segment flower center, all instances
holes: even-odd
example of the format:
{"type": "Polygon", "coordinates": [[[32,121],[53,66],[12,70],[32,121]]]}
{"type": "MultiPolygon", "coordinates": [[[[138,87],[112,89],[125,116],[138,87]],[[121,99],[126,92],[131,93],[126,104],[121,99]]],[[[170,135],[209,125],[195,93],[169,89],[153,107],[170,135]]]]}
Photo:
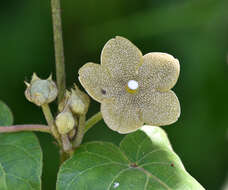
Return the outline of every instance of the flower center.
{"type": "Polygon", "coordinates": [[[135,93],[137,90],[139,86],[137,81],[133,80],[129,80],[127,86],[127,91],[130,93],[135,93]]]}

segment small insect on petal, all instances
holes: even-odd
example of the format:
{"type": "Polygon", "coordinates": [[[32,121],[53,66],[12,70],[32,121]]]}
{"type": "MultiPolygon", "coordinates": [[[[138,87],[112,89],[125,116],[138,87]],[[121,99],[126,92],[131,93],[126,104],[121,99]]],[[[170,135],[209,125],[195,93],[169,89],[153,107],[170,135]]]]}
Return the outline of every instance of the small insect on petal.
{"type": "Polygon", "coordinates": [[[104,96],[106,94],[106,90],[102,89],[101,88],[101,92],[104,96]]]}
{"type": "Polygon", "coordinates": [[[138,82],[134,80],[130,80],[129,82],[128,80],[128,87],[132,90],[136,90],[138,87],[138,82]]]}
{"type": "Polygon", "coordinates": [[[129,80],[127,84],[127,87],[126,88],[129,93],[135,93],[137,90],[139,86],[137,81],[133,80],[129,80]]]}

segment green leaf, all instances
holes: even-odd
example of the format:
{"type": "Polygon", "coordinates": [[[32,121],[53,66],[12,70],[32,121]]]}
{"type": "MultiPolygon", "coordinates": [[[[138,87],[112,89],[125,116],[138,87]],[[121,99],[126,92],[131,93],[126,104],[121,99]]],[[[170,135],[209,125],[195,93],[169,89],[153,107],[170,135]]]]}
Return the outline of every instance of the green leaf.
{"type": "MultiPolygon", "coordinates": [[[[30,132],[19,132],[21,133],[16,133],[0,134],[0,190],[41,190],[41,183],[42,161],[42,154],[40,146],[38,140],[34,134],[30,132]]],[[[0,125],[11,125],[13,120],[12,114],[7,106],[2,102],[0,102],[0,125]]]]}
{"type": "Polygon", "coordinates": [[[119,147],[107,142],[92,142],[85,144],[78,148],[78,149],[72,158],[68,160],[62,165],[58,175],[57,186],[57,190],[91,190],[89,189],[98,190],[204,190],[204,188],[192,177],[187,173],[179,158],[173,151],[166,134],[160,127],[143,126],[141,130],[128,135],[122,140],[119,147]]]}
{"type": "Polygon", "coordinates": [[[13,122],[13,116],[11,111],[7,105],[3,102],[0,100],[0,126],[11,125],[13,122]]]}

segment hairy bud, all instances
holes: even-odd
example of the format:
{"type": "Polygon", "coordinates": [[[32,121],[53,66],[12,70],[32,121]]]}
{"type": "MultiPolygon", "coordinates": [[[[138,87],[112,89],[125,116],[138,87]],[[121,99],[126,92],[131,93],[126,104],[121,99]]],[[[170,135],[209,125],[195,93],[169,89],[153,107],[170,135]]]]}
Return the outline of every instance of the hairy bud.
{"type": "Polygon", "coordinates": [[[88,110],[89,104],[89,97],[84,93],[79,90],[77,86],[75,86],[75,89],[72,89],[71,92],[70,107],[73,113],[81,115],[81,114],[85,114],[88,110]]]}
{"type": "Polygon", "coordinates": [[[55,100],[57,96],[58,92],[56,85],[52,79],[51,75],[48,79],[44,80],[41,79],[34,73],[31,80],[30,84],[26,82],[25,83],[27,87],[25,94],[26,98],[31,102],[39,106],[44,105],[42,104],[47,104],[55,100]]]}
{"type": "Polygon", "coordinates": [[[60,113],[59,113],[56,118],[55,122],[58,130],[60,134],[66,134],[72,130],[74,128],[75,124],[75,120],[71,112],[69,111],[65,111],[60,113]]]}
{"type": "Polygon", "coordinates": [[[71,109],[72,113],[75,114],[80,115],[85,114],[88,110],[89,105],[90,101],[88,96],[83,92],[79,90],[77,86],[75,84],[75,88],[70,91],[66,91],[64,99],[59,105],[59,111],[62,111],[67,108],[71,109]]]}

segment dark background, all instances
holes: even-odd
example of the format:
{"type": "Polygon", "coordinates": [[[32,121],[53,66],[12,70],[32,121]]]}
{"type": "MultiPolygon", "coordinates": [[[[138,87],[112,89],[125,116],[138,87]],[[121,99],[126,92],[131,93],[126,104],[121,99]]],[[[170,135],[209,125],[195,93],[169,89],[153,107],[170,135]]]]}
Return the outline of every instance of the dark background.
{"type": "MultiPolygon", "coordinates": [[[[181,103],[182,113],[179,121],[170,126],[164,127],[175,150],[181,158],[188,171],[208,190],[219,190],[224,183],[228,169],[228,134],[227,130],[228,120],[228,67],[227,63],[228,43],[228,0],[222,0],[100,0],[64,0],[62,4],[62,10],[67,82],[67,87],[70,88],[75,81],[78,85],[77,70],[87,61],[99,62],[101,50],[106,41],[117,35],[126,37],[141,49],[144,54],[153,51],[170,53],[180,60],[181,72],[178,82],[174,89],[181,103]]],[[[24,96],[24,80],[29,80],[34,71],[42,78],[47,78],[50,73],[55,73],[52,27],[49,0],[0,0],[0,98],[10,106],[14,114],[15,123],[19,124],[28,123],[46,123],[40,109],[26,100],[24,96]]],[[[37,133],[44,152],[43,190],[54,189],[58,164],[58,153],[52,138],[45,134],[37,133]]],[[[111,141],[118,144],[124,136],[112,131],[101,122],[86,134],[84,141],[100,140],[111,141]]],[[[99,104],[93,101],[88,116],[88,117],[99,110],[99,104]]]]}

